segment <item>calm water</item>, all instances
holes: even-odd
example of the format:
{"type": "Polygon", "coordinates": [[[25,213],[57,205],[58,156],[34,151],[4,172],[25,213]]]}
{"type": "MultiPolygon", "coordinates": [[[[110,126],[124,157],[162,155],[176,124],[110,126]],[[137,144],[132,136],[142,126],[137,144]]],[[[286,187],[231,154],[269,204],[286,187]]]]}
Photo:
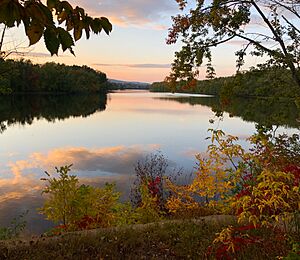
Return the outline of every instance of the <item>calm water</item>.
{"type": "Polygon", "coordinates": [[[21,96],[0,98],[0,225],[7,225],[12,218],[23,211],[29,210],[27,217],[29,233],[38,233],[46,230],[53,225],[37,213],[37,208],[41,207],[43,200],[41,194],[44,184],[39,178],[45,177],[44,171],[53,172],[54,167],[72,164],[73,174],[78,175],[82,183],[100,186],[107,181],[116,183],[119,190],[124,194],[123,199],[128,195],[134,174],[134,165],[137,160],[143,160],[147,154],[160,151],[169,158],[169,165],[173,167],[183,167],[187,173],[192,172],[195,165],[194,154],[206,151],[208,128],[218,127],[231,134],[239,136],[243,140],[255,132],[255,122],[281,126],[278,131],[299,132],[299,108],[293,103],[280,103],[276,100],[270,101],[245,100],[237,99],[230,103],[218,100],[212,97],[149,93],[144,91],[126,92],[110,93],[107,97],[94,96],[35,96],[31,97],[21,96]],[[223,120],[216,120],[213,125],[209,123],[209,119],[215,119],[215,112],[223,112],[223,120]]]}

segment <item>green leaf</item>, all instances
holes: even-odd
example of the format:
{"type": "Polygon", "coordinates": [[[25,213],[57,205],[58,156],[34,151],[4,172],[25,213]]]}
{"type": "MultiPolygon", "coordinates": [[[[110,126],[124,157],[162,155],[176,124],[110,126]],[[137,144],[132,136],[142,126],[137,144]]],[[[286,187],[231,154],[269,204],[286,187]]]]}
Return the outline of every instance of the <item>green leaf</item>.
{"type": "Polygon", "coordinates": [[[86,15],[84,18],[83,23],[84,23],[84,27],[86,34],[86,38],[89,39],[90,37],[91,25],[93,21],[94,20],[90,17],[86,15]]]}
{"type": "Polygon", "coordinates": [[[44,13],[39,6],[40,5],[36,2],[31,2],[33,3],[26,4],[25,7],[25,11],[27,15],[28,16],[32,19],[34,19],[45,25],[46,23],[47,25],[48,20],[47,16],[44,13]]]}
{"type": "Polygon", "coordinates": [[[97,34],[101,32],[102,28],[102,26],[101,22],[99,18],[97,18],[93,19],[90,23],[90,26],[93,32],[97,34]]]}
{"type": "Polygon", "coordinates": [[[54,25],[53,17],[52,12],[48,9],[50,8],[48,8],[42,4],[39,4],[39,7],[44,16],[45,22],[46,25],[50,26],[54,25]]]}
{"type": "Polygon", "coordinates": [[[112,25],[107,18],[103,17],[101,17],[100,22],[101,20],[101,24],[103,28],[107,35],[109,35],[109,34],[112,30],[112,25]]]}
{"type": "Polygon", "coordinates": [[[70,30],[74,29],[74,25],[72,21],[70,20],[66,20],[66,27],[67,31],[72,31],[70,30]]]}
{"type": "Polygon", "coordinates": [[[61,5],[67,12],[68,13],[73,11],[73,7],[66,1],[62,1],[61,4],[61,5]]]}
{"type": "Polygon", "coordinates": [[[85,13],[84,9],[77,6],[75,9],[76,13],[77,13],[82,17],[86,16],[85,15],[85,13]]]}
{"type": "Polygon", "coordinates": [[[58,2],[58,0],[47,0],[47,5],[50,10],[56,7],[56,6],[58,2]]]}
{"type": "Polygon", "coordinates": [[[79,21],[74,28],[74,37],[75,41],[77,41],[81,38],[82,34],[82,31],[84,26],[82,21],[79,21]]]}
{"type": "Polygon", "coordinates": [[[75,27],[74,30],[74,37],[75,41],[77,41],[81,38],[82,34],[82,29],[79,28],[81,27],[75,27]]]}
{"type": "Polygon", "coordinates": [[[90,30],[89,26],[86,26],[85,29],[86,34],[86,38],[89,39],[90,37],[90,30]]]}
{"type": "Polygon", "coordinates": [[[62,46],[63,51],[67,50],[65,49],[70,49],[73,45],[74,47],[74,42],[72,37],[71,37],[70,33],[63,29],[64,28],[59,27],[58,26],[57,31],[59,35],[59,39],[62,46]]]}
{"type": "Polygon", "coordinates": [[[40,24],[35,22],[25,28],[26,34],[28,36],[30,43],[30,45],[32,45],[38,42],[42,36],[44,31],[44,27],[40,24]]]}
{"type": "Polygon", "coordinates": [[[15,26],[15,22],[17,22],[17,25],[19,25],[21,21],[21,12],[23,7],[18,3],[11,1],[9,2],[1,3],[0,10],[0,23],[2,23],[6,24],[6,26],[10,27],[14,27],[15,26]]]}
{"type": "Polygon", "coordinates": [[[58,54],[58,51],[60,43],[59,38],[58,40],[57,34],[54,29],[47,28],[44,33],[44,38],[45,44],[48,50],[51,54],[51,55],[58,54]]]}
{"type": "Polygon", "coordinates": [[[66,11],[62,11],[57,17],[57,19],[59,23],[60,24],[66,20],[67,19],[67,15],[66,11]]]}

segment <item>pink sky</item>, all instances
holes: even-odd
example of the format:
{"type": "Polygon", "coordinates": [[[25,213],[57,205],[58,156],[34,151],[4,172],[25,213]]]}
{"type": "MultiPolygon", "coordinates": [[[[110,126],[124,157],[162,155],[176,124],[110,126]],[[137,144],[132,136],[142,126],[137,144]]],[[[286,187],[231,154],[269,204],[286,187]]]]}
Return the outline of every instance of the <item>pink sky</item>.
{"type": "MultiPolygon", "coordinates": [[[[165,42],[168,33],[168,29],[171,25],[171,16],[176,15],[179,11],[175,0],[90,0],[69,0],[72,4],[81,6],[85,9],[87,13],[93,16],[105,16],[109,18],[113,24],[114,28],[110,36],[105,35],[104,33],[99,36],[92,36],[88,41],[84,37],[76,43],[75,52],[77,57],[73,57],[69,52],[61,53],[59,57],[51,57],[49,56],[42,40],[30,48],[30,52],[24,56],[38,63],[43,63],[47,61],[52,61],[69,64],[87,65],[106,73],[109,78],[123,80],[148,82],[161,81],[168,75],[174,56],[174,52],[180,49],[180,44],[168,46],[165,42]]],[[[213,62],[218,76],[223,76],[235,74],[235,59],[234,52],[244,44],[241,42],[233,42],[235,43],[225,45],[221,48],[216,49],[213,62]]],[[[23,28],[11,29],[6,36],[6,42],[13,42],[25,47],[28,45],[26,37],[23,28]]],[[[254,57],[247,60],[246,67],[255,65],[257,61],[254,57]]],[[[201,73],[200,78],[205,78],[205,69],[201,73]]],[[[12,48],[10,43],[7,48],[12,48]]]]}

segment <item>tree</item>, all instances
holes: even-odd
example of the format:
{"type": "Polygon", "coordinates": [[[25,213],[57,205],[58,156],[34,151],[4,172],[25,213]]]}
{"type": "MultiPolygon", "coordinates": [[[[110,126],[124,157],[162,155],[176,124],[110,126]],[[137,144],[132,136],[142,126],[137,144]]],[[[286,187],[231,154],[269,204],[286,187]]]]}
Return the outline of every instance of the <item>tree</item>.
{"type": "Polygon", "coordinates": [[[51,54],[51,55],[58,54],[59,46],[64,51],[68,50],[73,54],[74,41],[78,41],[81,37],[84,30],[87,38],[88,39],[91,33],[99,34],[103,29],[108,36],[112,30],[112,26],[108,19],[104,17],[98,18],[93,18],[88,15],[85,10],[77,6],[74,9],[69,2],[57,0],[47,0],[46,5],[39,0],[0,0],[0,24],[4,25],[2,33],[0,37],[0,57],[5,56],[5,54],[2,50],[4,35],[7,28],[18,26],[22,23],[24,25],[26,36],[28,37],[30,46],[37,43],[43,35],[46,47],[51,54]],[[69,34],[73,30],[73,37],[69,34]],[[64,23],[63,27],[59,26],[64,23]]]}
{"type": "MultiPolygon", "coordinates": [[[[300,66],[300,31],[299,27],[300,19],[300,0],[216,0],[210,1],[200,0],[195,2],[195,8],[191,9],[188,13],[179,15],[172,17],[173,21],[173,25],[169,32],[167,43],[170,44],[177,42],[178,38],[182,36],[183,48],[178,52],[176,52],[171,74],[167,79],[173,81],[180,79],[185,79],[190,80],[198,76],[199,72],[198,69],[203,63],[205,58],[207,61],[207,67],[208,77],[213,76],[214,72],[212,61],[211,49],[227,42],[238,39],[244,41],[245,44],[242,49],[236,52],[237,58],[237,70],[244,64],[244,58],[246,54],[261,56],[268,55],[268,59],[263,66],[277,66],[289,69],[296,84],[300,87],[299,64],[300,66]],[[264,27],[263,30],[258,30],[254,31],[248,26],[253,23],[258,16],[264,27]]],[[[176,0],[181,10],[186,9],[189,1],[185,0],[176,0]]]]}

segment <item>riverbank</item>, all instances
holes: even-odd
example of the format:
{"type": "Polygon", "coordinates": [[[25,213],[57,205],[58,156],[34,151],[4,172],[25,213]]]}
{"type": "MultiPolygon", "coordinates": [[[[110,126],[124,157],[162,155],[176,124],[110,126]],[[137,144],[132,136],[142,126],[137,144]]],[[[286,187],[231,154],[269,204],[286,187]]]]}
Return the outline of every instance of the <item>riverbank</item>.
{"type": "MultiPolygon", "coordinates": [[[[142,225],[135,225],[113,228],[101,229],[68,233],[52,237],[44,237],[20,240],[13,240],[6,242],[0,242],[0,258],[5,259],[111,259],[215,259],[209,254],[209,250],[216,233],[221,231],[225,227],[229,225],[235,225],[233,216],[209,216],[192,220],[187,220],[167,221],[142,225]]],[[[260,246],[254,246],[250,245],[245,251],[241,251],[239,259],[274,259],[286,245],[285,241],[281,241],[281,246],[275,244],[271,246],[278,249],[267,251],[260,246]]]]}
{"type": "Polygon", "coordinates": [[[206,94],[225,97],[242,97],[247,98],[251,97],[256,98],[260,97],[265,98],[296,98],[300,96],[299,86],[295,83],[289,70],[281,68],[269,68],[265,69],[252,69],[248,71],[244,71],[232,76],[224,77],[220,77],[212,79],[193,81],[188,83],[185,81],[181,81],[174,85],[163,82],[154,82],[150,87],[150,91],[155,92],[174,92],[183,93],[206,94]]]}

